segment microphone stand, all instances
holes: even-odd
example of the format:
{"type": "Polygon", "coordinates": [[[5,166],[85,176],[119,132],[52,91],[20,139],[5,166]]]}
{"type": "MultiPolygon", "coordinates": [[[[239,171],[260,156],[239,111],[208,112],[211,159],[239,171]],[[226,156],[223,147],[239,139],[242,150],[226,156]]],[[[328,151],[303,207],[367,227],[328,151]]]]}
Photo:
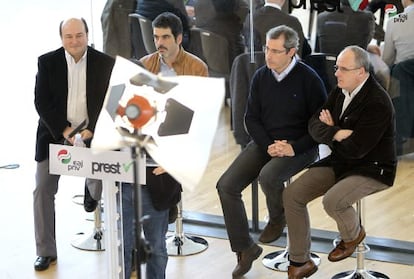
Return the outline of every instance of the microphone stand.
{"type": "Polygon", "coordinates": [[[133,249],[135,258],[135,266],[137,277],[137,279],[141,279],[141,255],[139,250],[141,246],[141,232],[142,228],[141,221],[142,212],[141,195],[141,186],[139,182],[139,161],[143,155],[140,147],[136,145],[131,145],[131,157],[133,160],[133,177],[134,181],[132,185],[133,187],[134,198],[133,201],[134,205],[135,233],[135,244],[133,249]],[[139,152],[137,154],[137,147],[139,152]]]}
{"type": "Polygon", "coordinates": [[[140,161],[144,156],[144,146],[149,137],[147,137],[140,143],[138,139],[142,137],[138,129],[134,136],[136,139],[136,143],[131,145],[131,157],[133,161],[133,183],[132,183],[134,198],[133,197],[135,224],[135,244],[133,249],[133,253],[135,257],[135,268],[137,276],[137,279],[141,279],[141,264],[145,262],[150,256],[151,250],[149,246],[144,239],[141,238],[142,226],[142,221],[146,218],[142,214],[142,202],[141,189],[142,185],[139,183],[140,161]]]}

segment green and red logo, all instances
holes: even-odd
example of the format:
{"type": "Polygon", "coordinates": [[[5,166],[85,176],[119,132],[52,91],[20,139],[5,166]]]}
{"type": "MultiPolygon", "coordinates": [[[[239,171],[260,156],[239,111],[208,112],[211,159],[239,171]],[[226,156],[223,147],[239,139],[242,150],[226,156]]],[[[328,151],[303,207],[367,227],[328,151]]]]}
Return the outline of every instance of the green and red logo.
{"type": "Polygon", "coordinates": [[[59,161],[63,164],[69,164],[71,160],[71,155],[68,151],[68,150],[65,149],[61,149],[61,151],[60,149],[57,155],[59,161]]]}

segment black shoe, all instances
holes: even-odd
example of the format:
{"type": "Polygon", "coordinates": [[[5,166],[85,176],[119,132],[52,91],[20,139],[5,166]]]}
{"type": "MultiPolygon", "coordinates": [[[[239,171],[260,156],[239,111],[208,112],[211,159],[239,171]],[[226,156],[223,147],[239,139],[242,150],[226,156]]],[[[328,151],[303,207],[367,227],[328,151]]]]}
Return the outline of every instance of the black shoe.
{"type": "Polygon", "coordinates": [[[48,257],[38,256],[34,264],[34,269],[37,271],[42,271],[48,269],[50,264],[55,264],[57,260],[57,257],[48,257]]]}
{"type": "Polygon", "coordinates": [[[98,204],[98,201],[92,198],[90,194],[87,186],[85,186],[84,198],[84,202],[83,205],[86,212],[93,212],[96,208],[98,204]]]}
{"type": "Polygon", "coordinates": [[[175,222],[177,218],[178,214],[178,209],[177,205],[172,206],[169,210],[169,224],[171,224],[175,222]]]}

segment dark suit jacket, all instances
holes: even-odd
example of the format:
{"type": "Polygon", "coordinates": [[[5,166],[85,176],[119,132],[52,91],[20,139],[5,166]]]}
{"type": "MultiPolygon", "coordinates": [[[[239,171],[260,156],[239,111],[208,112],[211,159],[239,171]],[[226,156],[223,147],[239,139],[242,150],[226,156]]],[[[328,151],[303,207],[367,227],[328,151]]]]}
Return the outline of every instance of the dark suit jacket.
{"type": "Polygon", "coordinates": [[[344,112],[343,116],[340,118],[344,96],[340,88],[337,88],[331,92],[326,103],[322,108],[329,110],[333,118],[335,126],[328,126],[319,120],[320,109],[309,121],[309,131],[312,137],[319,143],[327,144],[332,150],[331,155],[314,164],[313,166],[328,166],[333,167],[338,180],[350,175],[360,175],[371,177],[391,186],[395,179],[397,160],[396,156],[395,133],[395,114],[394,109],[388,94],[376,80],[371,75],[344,112]],[[332,140],[336,132],[341,129],[349,129],[353,130],[352,135],[346,139],[340,142],[332,140]]]}
{"type": "MultiPolygon", "coordinates": [[[[272,28],[277,26],[284,25],[288,26],[295,30],[298,34],[299,38],[299,46],[298,55],[302,57],[302,53],[303,47],[305,43],[307,44],[300,21],[294,16],[288,14],[276,8],[268,6],[265,6],[258,9],[254,12],[253,18],[255,50],[260,51],[262,50],[262,46],[266,44],[266,33],[272,28]]],[[[249,21],[247,18],[245,26],[245,30],[248,30],[249,21]]],[[[249,33],[245,34],[245,38],[250,38],[250,34],[249,33]]],[[[309,51],[306,55],[310,54],[309,51]]]]}
{"type": "MultiPolygon", "coordinates": [[[[36,76],[35,93],[35,106],[39,116],[36,143],[35,161],[41,162],[49,157],[49,143],[63,143],[64,138],[62,134],[65,128],[71,124],[67,120],[67,98],[68,94],[67,65],[64,48],[62,47],[38,57],[38,71],[36,76]]],[[[115,60],[109,56],[98,51],[88,46],[87,54],[86,79],[86,93],[89,122],[87,127],[90,131],[94,132],[97,119],[103,104],[110,77],[115,60]]]]}
{"type": "Polygon", "coordinates": [[[345,47],[349,45],[357,45],[365,49],[372,39],[374,34],[375,24],[375,19],[373,13],[366,11],[353,11],[350,6],[341,6],[342,12],[335,11],[331,12],[326,11],[319,14],[317,18],[317,42],[316,51],[326,53],[337,55],[345,47]]]}

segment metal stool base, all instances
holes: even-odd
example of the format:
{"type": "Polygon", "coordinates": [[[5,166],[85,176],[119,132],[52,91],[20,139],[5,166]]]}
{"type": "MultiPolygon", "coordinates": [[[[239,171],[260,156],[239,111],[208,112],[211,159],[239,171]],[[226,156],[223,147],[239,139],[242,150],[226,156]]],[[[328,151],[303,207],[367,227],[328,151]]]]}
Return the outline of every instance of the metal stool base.
{"type": "Polygon", "coordinates": [[[195,254],[202,252],[208,248],[208,242],[204,239],[200,237],[194,236],[190,236],[186,235],[182,236],[173,235],[166,238],[166,242],[168,255],[173,256],[183,256],[195,254]]]}
{"type": "MultiPolygon", "coordinates": [[[[364,266],[365,254],[370,250],[363,240],[357,247],[355,251],[356,255],[357,265],[356,269],[352,271],[347,271],[339,273],[333,276],[332,279],[390,279],[388,276],[379,272],[366,270],[364,266]]],[[[361,226],[363,226],[363,201],[362,199],[356,202],[356,210],[360,220],[361,220],[361,226]]]]}
{"type": "MultiPolygon", "coordinates": [[[[289,263],[288,256],[288,252],[285,248],[285,250],[278,251],[268,254],[263,258],[262,263],[264,266],[270,269],[278,271],[286,272],[288,269],[289,263]]],[[[311,259],[317,266],[320,265],[321,260],[320,258],[317,254],[311,253],[311,259]]]]}
{"type": "Polygon", "coordinates": [[[78,237],[74,240],[71,243],[72,246],[79,249],[83,250],[92,251],[104,251],[105,249],[104,240],[104,236],[102,231],[93,231],[95,232],[89,235],[85,235],[84,233],[77,233],[78,237]]]}
{"type": "Polygon", "coordinates": [[[335,275],[332,279],[390,279],[387,275],[377,272],[373,271],[361,270],[356,270],[352,271],[348,271],[339,273],[335,275]]]}

